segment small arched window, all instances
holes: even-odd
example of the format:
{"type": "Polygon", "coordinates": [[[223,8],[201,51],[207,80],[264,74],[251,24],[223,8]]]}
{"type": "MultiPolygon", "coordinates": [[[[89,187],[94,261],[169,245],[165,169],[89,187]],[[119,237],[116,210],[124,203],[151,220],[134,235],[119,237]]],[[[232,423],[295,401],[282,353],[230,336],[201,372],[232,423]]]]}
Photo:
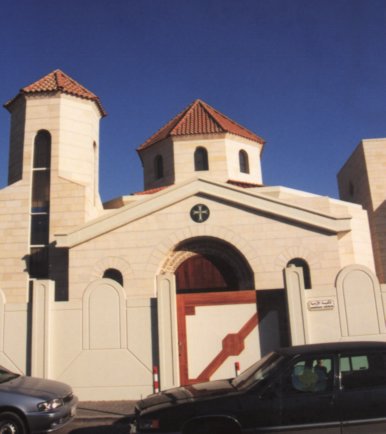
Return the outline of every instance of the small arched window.
{"type": "Polygon", "coordinates": [[[48,212],[50,191],[50,177],[51,155],[51,136],[49,132],[44,130],[40,130],[35,137],[34,146],[33,171],[32,172],[32,213],[37,212],[48,212]]]}
{"type": "Polygon", "coordinates": [[[249,158],[247,152],[243,150],[240,150],[239,153],[239,162],[240,172],[243,173],[250,173],[249,166],[249,158]]]}
{"type": "Polygon", "coordinates": [[[108,278],[115,281],[121,285],[122,287],[123,285],[123,277],[122,273],[118,270],[114,268],[110,268],[104,271],[103,278],[108,278]]]}
{"type": "Polygon", "coordinates": [[[49,132],[45,130],[40,130],[37,134],[34,143],[34,150],[33,169],[49,169],[51,164],[51,136],[49,132]]]}
{"type": "Polygon", "coordinates": [[[155,158],[154,163],[154,167],[155,179],[159,179],[163,178],[164,174],[163,163],[163,159],[161,155],[157,155],[155,158]]]}
{"type": "Polygon", "coordinates": [[[199,147],[195,149],[194,158],[194,163],[195,171],[202,171],[209,170],[208,159],[208,154],[207,150],[203,147],[199,147]]]}
{"type": "Polygon", "coordinates": [[[312,288],[311,279],[310,269],[308,264],[304,259],[300,258],[295,258],[291,260],[287,263],[287,267],[291,265],[293,265],[297,267],[304,269],[303,270],[304,283],[305,289],[310,289],[312,288]]]}

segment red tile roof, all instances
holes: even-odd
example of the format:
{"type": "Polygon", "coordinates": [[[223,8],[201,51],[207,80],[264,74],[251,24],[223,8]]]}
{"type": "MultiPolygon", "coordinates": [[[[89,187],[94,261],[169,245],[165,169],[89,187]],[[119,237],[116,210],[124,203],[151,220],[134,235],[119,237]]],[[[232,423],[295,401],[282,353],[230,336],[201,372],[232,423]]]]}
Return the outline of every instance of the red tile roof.
{"type": "MultiPolygon", "coordinates": [[[[250,183],[241,181],[229,180],[227,180],[226,183],[232,185],[234,185],[241,188],[250,188],[263,187],[263,184],[250,183]]],[[[150,189],[133,193],[135,195],[147,195],[154,194],[165,189],[174,185],[176,184],[171,184],[169,185],[163,186],[150,189]]]]}
{"type": "Polygon", "coordinates": [[[165,185],[167,186],[163,186],[150,189],[133,193],[135,195],[142,195],[153,194],[165,189],[171,186],[172,185],[165,185]]]}
{"type": "Polygon", "coordinates": [[[238,187],[245,188],[250,188],[261,187],[264,185],[262,184],[250,183],[248,182],[232,180],[228,180],[227,183],[238,187]]]}
{"type": "Polygon", "coordinates": [[[153,135],[136,150],[140,151],[168,137],[175,136],[205,134],[228,133],[234,134],[262,144],[266,143],[263,139],[224,115],[201,100],[197,99],[184,110],[176,116],[163,127],[153,135]]]}
{"type": "Polygon", "coordinates": [[[16,98],[22,94],[54,93],[60,92],[86,99],[94,101],[97,105],[103,117],[106,113],[99,99],[95,94],[88,90],[66,74],[61,71],[62,70],[57,69],[31,84],[22,88],[17,96],[5,104],[7,108],[16,98]]]}

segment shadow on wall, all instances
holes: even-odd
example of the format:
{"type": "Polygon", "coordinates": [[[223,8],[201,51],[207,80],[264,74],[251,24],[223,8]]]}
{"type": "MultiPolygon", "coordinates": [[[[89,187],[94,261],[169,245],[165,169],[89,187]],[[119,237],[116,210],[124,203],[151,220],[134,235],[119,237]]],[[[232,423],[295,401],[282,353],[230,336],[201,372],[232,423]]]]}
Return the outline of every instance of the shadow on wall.
{"type": "Polygon", "coordinates": [[[256,291],[259,322],[259,331],[261,354],[263,356],[276,348],[290,345],[289,325],[287,309],[286,293],[284,289],[278,289],[276,290],[256,291]]]}
{"type": "Polygon", "coordinates": [[[371,226],[372,241],[373,245],[375,262],[377,274],[379,280],[381,284],[386,284],[386,200],[373,212],[373,218],[374,222],[371,226]],[[377,232],[373,231],[377,228],[377,232]]]}
{"type": "Polygon", "coordinates": [[[44,279],[53,280],[55,283],[55,301],[69,301],[69,252],[67,248],[57,248],[53,242],[48,246],[37,249],[30,254],[26,255],[22,258],[25,263],[25,267],[24,271],[29,273],[30,278],[35,279],[44,279]]]}
{"type": "Polygon", "coordinates": [[[153,297],[150,301],[151,305],[151,334],[152,350],[152,354],[153,366],[155,365],[159,366],[159,349],[158,345],[159,341],[158,328],[158,324],[157,303],[157,299],[153,297]]]}

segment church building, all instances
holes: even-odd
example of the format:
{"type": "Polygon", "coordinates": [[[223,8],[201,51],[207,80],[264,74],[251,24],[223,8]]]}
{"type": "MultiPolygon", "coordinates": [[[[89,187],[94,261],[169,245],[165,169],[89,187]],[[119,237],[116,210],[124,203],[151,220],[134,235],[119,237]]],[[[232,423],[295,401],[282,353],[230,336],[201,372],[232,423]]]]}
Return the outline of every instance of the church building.
{"type": "Polygon", "coordinates": [[[5,105],[11,116],[8,185],[0,191],[0,364],[14,371],[69,382],[81,400],[137,399],[154,391],[153,372],[158,369],[161,389],[235,375],[235,362],[244,369],[277,346],[345,340],[386,340],[386,139],[363,140],[337,175],[341,201],[289,188],[264,185],[261,161],[265,140],[201,100],[196,100],[136,148],[143,168],[144,190],[102,203],[99,194],[99,122],[107,113],[97,96],[60,70],[56,70],[24,88],[5,105]]]}

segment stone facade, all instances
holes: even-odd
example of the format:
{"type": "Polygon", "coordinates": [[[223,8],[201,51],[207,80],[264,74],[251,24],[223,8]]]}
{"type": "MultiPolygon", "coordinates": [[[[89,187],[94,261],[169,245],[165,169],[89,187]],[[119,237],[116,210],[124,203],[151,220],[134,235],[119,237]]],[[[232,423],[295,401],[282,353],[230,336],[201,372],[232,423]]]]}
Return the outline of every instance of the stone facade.
{"type": "Polygon", "coordinates": [[[53,378],[70,383],[82,400],[135,399],[153,391],[152,367],[159,367],[162,388],[209,379],[233,376],[236,360],[244,368],[274,347],[280,345],[353,339],[385,339],[386,288],[382,276],[385,265],[382,235],[385,176],[377,162],[385,165],[385,141],[364,141],[339,174],[342,198],[347,184],[349,193],[362,191],[355,204],[282,187],[264,186],[260,158],[265,141],[201,101],[195,102],[138,148],[144,171],[145,192],[114,199],[102,206],[98,194],[99,121],[104,114],[98,98],[59,70],[27,87],[6,105],[11,114],[9,185],[0,191],[0,363],[18,372],[53,378]],[[49,217],[46,275],[33,275],[31,246],[35,195],[34,182],[36,138],[41,131],[49,134],[51,150],[49,204],[42,212],[49,217]],[[196,149],[206,149],[209,166],[197,167],[196,149]],[[352,172],[357,174],[358,186],[350,186],[352,172]]]}

